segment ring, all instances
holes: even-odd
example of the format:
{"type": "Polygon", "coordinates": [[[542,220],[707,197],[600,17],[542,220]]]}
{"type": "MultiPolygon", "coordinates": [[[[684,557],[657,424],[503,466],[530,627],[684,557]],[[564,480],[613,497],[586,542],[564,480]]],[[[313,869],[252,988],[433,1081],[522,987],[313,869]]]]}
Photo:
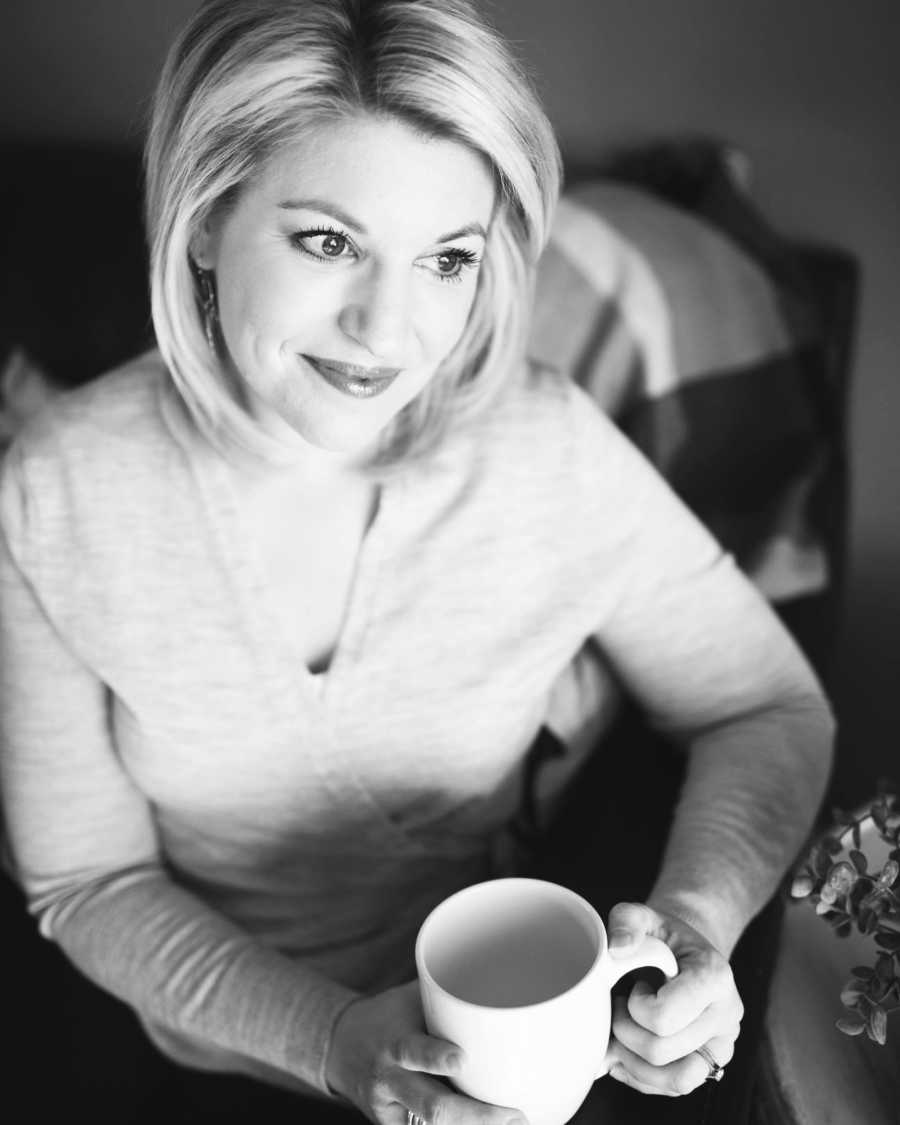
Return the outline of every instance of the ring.
{"type": "MultiPolygon", "coordinates": [[[[717,1062],[712,1054],[706,1046],[701,1046],[696,1049],[696,1053],[706,1062],[709,1068],[709,1072],[704,1081],[721,1081],[725,1073],[724,1068],[717,1062]]],[[[407,1125],[415,1125],[411,1121],[407,1125]]]]}
{"type": "Polygon", "coordinates": [[[423,1118],[416,1114],[411,1110],[407,1110],[407,1125],[427,1125],[423,1118]]]}

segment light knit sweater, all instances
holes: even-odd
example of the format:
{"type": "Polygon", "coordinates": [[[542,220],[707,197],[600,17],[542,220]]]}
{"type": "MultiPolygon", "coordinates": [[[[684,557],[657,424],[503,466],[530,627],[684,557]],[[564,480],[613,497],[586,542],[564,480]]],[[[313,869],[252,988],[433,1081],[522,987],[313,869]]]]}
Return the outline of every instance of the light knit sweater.
{"type": "Polygon", "coordinates": [[[343,628],[329,671],[314,677],[294,655],[243,535],[226,465],[189,428],[158,356],[153,353],[60,399],[22,434],[4,459],[0,488],[3,793],[11,862],[41,926],[86,974],[135,1007],[154,1039],[177,1059],[199,1066],[247,1071],[322,1091],[331,1028],[353,995],[412,978],[414,934],[429,908],[452,890],[497,872],[492,847],[514,807],[523,756],[546,717],[552,690],[589,637],[659,725],[685,733],[758,708],[774,697],[815,691],[796,651],[756,592],[628,442],[579,390],[554,376],[532,373],[511,388],[482,419],[448,441],[440,456],[387,482],[362,547],[343,628]]]}

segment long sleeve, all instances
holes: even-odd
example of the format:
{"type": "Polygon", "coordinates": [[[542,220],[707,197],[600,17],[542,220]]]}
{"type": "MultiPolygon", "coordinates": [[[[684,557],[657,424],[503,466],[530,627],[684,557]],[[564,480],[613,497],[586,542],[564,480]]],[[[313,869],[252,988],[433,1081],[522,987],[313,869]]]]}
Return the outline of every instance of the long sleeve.
{"type": "Polygon", "coordinates": [[[807,837],[827,785],[833,728],[829,710],[813,695],[777,701],[769,707],[698,734],[690,742],[688,767],[660,872],[649,899],[652,904],[687,918],[725,954],[729,955],[746,925],[770,898],[807,837]]]}
{"type": "Polygon", "coordinates": [[[111,728],[108,690],[74,653],[46,615],[3,537],[0,549],[0,739],[5,826],[12,873],[24,888],[43,935],[56,941],[81,972],[135,1008],[146,1022],[277,1069],[325,1092],[324,1066],[332,1025],[354,993],[257,942],[171,879],[158,850],[151,808],[118,762],[111,728]]]}
{"type": "Polygon", "coordinates": [[[830,709],[807,662],[770,607],[696,519],[627,444],[613,438],[618,474],[612,482],[633,514],[621,545],[625,575],[615,607],[597,638],[626,687],[645,709],[654,723],[686,746],[689,756],[687,774],[665,856],[651,902],[679,906],[722,950],[730,951],[747,923],[771,896],[807,836],[823,796],[831,764],[834,724],[830,709]]]}

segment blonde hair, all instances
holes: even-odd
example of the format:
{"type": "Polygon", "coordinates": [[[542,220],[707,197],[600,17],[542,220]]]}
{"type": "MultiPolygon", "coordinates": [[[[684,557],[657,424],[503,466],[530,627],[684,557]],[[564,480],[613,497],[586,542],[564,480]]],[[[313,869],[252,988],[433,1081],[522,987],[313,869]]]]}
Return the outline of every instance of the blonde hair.
{"type": "Polygon", "coordinates": [[[547,238],[560,184],[559,152],[552,129],[528,80],[499,35],[485,24],[471,0],[207,0],[173,43],[156,89],[145,153],[146,204],[152,313],[158,346],[195,425],[220,449],[232,443],[277,461],[280,452],[243,407],[241,396],[208,344],[190,260],[190,245],[201,224],[218,208],[227,207],[282,144],[295,140],[305,125],[363,111],[394,117],[429,135],[456,140],[483,156],[493,170],[498,193],[472,310],[460,340],[431,382],[386,427],[377,463],[384,467],[433,448],[449,422],[479,412],[523,360],[535,265],[547,238]]]}

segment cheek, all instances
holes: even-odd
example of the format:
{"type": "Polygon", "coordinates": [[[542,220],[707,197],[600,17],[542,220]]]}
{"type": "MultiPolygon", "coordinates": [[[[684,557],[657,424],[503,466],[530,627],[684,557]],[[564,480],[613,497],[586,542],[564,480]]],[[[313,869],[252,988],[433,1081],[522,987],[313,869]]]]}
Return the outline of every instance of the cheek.
{"type": "Polygon", "coordinates": [[[239,344],[250,336],[265,333],[278,318],[279,310],[274,301],[278,291],[263,271],[245,270],[220,273],[219,290],[219,315],[226,340],[231,344],[239,344]]]}
{"type": "Polygon", "coordinates": [[[258,268],[244,268],[237,277],[232,290],[232,302],[230,310],[236,321],[265,330],[290,325],[291,314],[295,314],[307,304],[296,297],[296,282],[291,285],[291,279],[285,276],[286,271],[262,262],[258,268]]]}
{"type": "MultiPolygon", "coordinates": [[[[474,303],[475,291],[474,286],[465,292],[453,293],[450,300],[446,295],[439,295],[428,315],[428,334],[429,352],[433,357],[444,358],[457,344],[466,326],[474,303]]],[[[444,285],[448,283],[438,283],[444,285]]]]}
{"type": "Polygon", "coordinates": [[[301,285],[292,270],[267,262],[254,268],[246,266],[232,275],[231,284],[220,286],[220,315],[225,338],[231,348],[243,352],[250,348],[257,352],[277,351],[293,340],[302,339],[328,315],[328,298],[321,288],[301,285]]]}

